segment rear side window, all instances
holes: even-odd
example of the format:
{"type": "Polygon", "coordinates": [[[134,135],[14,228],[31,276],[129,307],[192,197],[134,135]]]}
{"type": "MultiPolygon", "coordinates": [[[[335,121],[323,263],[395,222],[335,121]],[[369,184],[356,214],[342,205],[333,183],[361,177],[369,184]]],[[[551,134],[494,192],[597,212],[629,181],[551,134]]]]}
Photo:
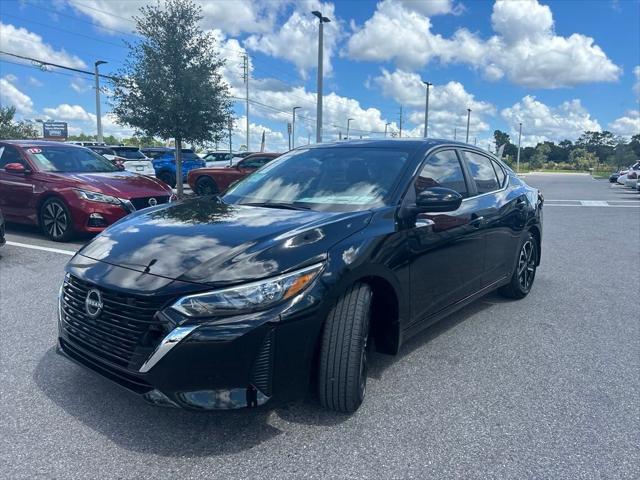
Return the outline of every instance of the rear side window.
{"type": "Polygon", "coordinates": [[[241,161],[238,166],[241,168],[256,169],[261,167],[273,158],[267,157],[256,157],[241,161]]]}
{"type": "Polygon", "coordinates": [[[500,187],[496,173],[492,164],[493,163],[488,157],[472,152],[464,151],[464,156],[467,162],[470,174],[476,186],[478,194],[488,193],[499,189],[500,187]]]}
{"type": "Polygon", "coordinates": [[[493,166],[497,175],[500,187],[504,187],[506,179],[506,174],[502,167],[497,163],[498,162],[493,161],[493,166]]]}
{"type": "Polygon", "coordinates": [[[459,193],[464,197],[469,196],[460,162],[456,153],[454,150],[446,150],[435,153],[428,158],[419,174],[414,186],[417,195],[424,189],[432,187],[442,187],[451,189],[459,193]]]}
{"type": "Polygon", "coordinates": [[[4,168],[7,164],[14,163],[21,163],[26,167],[24,160],[21,157],[17,149],[11,146],[2,146],[0,149],[0,168],[4,168]]]}

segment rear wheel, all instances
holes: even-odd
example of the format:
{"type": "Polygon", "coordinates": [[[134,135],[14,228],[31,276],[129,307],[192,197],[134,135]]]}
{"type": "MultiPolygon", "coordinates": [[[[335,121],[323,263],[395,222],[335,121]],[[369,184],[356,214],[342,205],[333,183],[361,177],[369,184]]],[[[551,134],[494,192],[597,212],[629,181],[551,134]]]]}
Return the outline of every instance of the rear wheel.
{"type": "Polygon", "coordinates": [[[59,242],[68,241],[73,235],[73,227],[72,218],[66,205],[60,200],[52,197],[44,202],[40,210],[40,224],[44,232],[51,240],[59,242]]]}
{"type": "Polygon", "coordinates": [[[201,176],[197,181],[195,186],[195,190],[196,194],[201,195],[213,195],[218,194],[219,190],[214,180],[206,176],[201,176]]]}
{"type": "Polygon", "coordinates": [[[538,254],[537,244],[532,234],[529,231],[521,243],[518,258],[517,266],[512,276],[510,283],[499,290],[500,293],[506,297],[516,299],[524,298],[531,290],[535,277],[537,264],[538,254]]]}
{"type": "Polygon", "coordinates": [[[162,181],[168,185],[172,188],[175,188],[176,183],[176,179],[174,174],[170,172],[166,171],[162,172],[160,172],[157,176],[158,179],[162,181]]]}
{"type": "Polygon", "coordinates": [[[324,329],[320,354],[319,372],[319,399],[323,407],[340,412],[349,413],[355,412],[361,404],[365,396],[367,375],[367,352],[369,344],[369,329],[372,294],[369,286],[360,283],[352,286],[341,296],[328,315],[324,329]]]}

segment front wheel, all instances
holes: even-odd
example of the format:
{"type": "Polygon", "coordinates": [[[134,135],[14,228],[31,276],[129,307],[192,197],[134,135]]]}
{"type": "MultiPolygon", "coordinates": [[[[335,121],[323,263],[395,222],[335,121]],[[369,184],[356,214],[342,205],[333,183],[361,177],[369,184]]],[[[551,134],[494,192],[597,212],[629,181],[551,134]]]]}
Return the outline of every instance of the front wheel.
{"type": "Polygon", "coordinates": [[[45,234],[53,241],[62,242],[68,241],[73,236],[73,227],[72,218],[69,211],[64,202],[56,198],[51,198],[44,202],[40,210],[40,224],[45,234]]]}
{"type": "Polygon", "coordinates": [[[324,407],[338,412],[353,413],[359,408],[365,396],[367,375],[367,356],[372,295],[370,287],[365,284],[359,283],[350,287],[338,300],[326,319],[321,346],[318,381],[320,403],[324,407]]]}
{"type": "Polygon", "coordinates": [[[521,244],[519,249],[517,266],[512,276],[510,283],[502,287],[499,291],[502,295],[509,298],[518,299],[524,298],[530,292],[535,278],[538,256],[538,251],[537,244],[532,234],[529,232],[525,237],[521,244]]]}
{"type": "Polygon", "coordinates": [[[198,178],[195,187],[196,194],[201,195],[212,195],[217,194],[219,190],[214,180],[206,176],[198,178]]]}

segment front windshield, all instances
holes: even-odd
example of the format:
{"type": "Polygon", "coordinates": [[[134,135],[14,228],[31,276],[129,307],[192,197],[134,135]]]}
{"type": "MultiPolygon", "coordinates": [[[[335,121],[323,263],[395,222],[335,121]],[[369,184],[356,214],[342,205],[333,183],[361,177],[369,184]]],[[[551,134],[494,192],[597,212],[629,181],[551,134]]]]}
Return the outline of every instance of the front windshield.
{"type": "Polygon", "coordinates": [[[50,146],[39,146],[26,149],[30,159],[36,164],[39,170],[50,172],[114,172],[118,170],[111,162],[87,148],[61,146],[48,147],[50,146]]]}
{"type": "Polygon", "coordinates": [[[283,204],[316,210],[353,211],[366,209],[387,204],[390,195],[411,152],[403,149],[332,147],[295,150],[276,159],[232,187],[224,197],[224,202],[239,204],[283,204]]]}
{"type": "Polygon", "coordinates": [[[130,160],[143,160],[147,157],[137,148],[119,148],[114,150],[117,156],[130,160]]]}

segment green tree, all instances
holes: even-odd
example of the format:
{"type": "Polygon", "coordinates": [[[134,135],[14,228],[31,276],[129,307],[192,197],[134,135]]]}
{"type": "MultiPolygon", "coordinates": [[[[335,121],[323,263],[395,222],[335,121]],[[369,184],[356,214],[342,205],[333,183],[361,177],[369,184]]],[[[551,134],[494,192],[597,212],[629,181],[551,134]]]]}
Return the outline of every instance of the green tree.
{"type": "Polygon", "coordinates": [[[29,139],[38,137],[38,132],[31,124],[23,121],[15,121],[14,118],[16,110],[12,105],[7,107],[0,107],[0,139],[29,139]]]}
{"type": "Polygon", "coordinates": [[[548,160],[548,155],[551,150],[550,146],[546,143],[539,143],[536,147],[534,152],[529,161],[530,167],[532,169],[537,169],[542,167],[548,160]]]}
{"type": "Polygon", "coordinates": [[[505,145],[503,153],[504,157],[510,157],[515,158],[517,154],[517,147],[511,143],[509,134],[500,130],[494,130],[494,137],[497,150],[501,145],[505,145]]]}
{"type": "Polygon", "coordinates": [[[594,168],[598,162],[600,160],[595,153],[587,151],[585,148],[576,148],[572,150],[569,156],[570,161],[575,165],[578,170],[586,170],[590,168],[594,168]]]}
{"type": "Polygon", "coordinates": [[[614,134],[608,131],[604,131],[600,132],[596,131],[585,131],[578,139],[575,143],[575,146],[585,149],[590,152],[595,154],[599,158],[605,159],[614,153],[615,146],[619,143],[619,139],[616,138],[614,134]]]}
{"type": "Polygon", "coordinates": [[[183,142],[202,144],[212,139],[216,133],[224,131],[231,112],[231,102],[227,85],[223,82],[220,70],[224,62],[218,57],[215,47],[216,40],[211,33],[204,33],[199,24],[202,17],[202,9],[189,0],[167,0],[163,6],[159,4],[142,7],[140,16],[135,17],[136,32],[143,39],[135,45],[129,43],[129,57],[113,83],[113,112],[120,123],[134,127],[149,136],[175,140],[176,150],[176,181],[179,198],[183,195],[182,154],[183,142]]]}
{"type": "Polygon", "coordinates": [[[631,144],[627,144],[623,142],[619,142],[614,149],[614,154],[607,159],[609,163],[610,163],[618,169],[632,165],[638,159],[635,153],[631,144]]]}

